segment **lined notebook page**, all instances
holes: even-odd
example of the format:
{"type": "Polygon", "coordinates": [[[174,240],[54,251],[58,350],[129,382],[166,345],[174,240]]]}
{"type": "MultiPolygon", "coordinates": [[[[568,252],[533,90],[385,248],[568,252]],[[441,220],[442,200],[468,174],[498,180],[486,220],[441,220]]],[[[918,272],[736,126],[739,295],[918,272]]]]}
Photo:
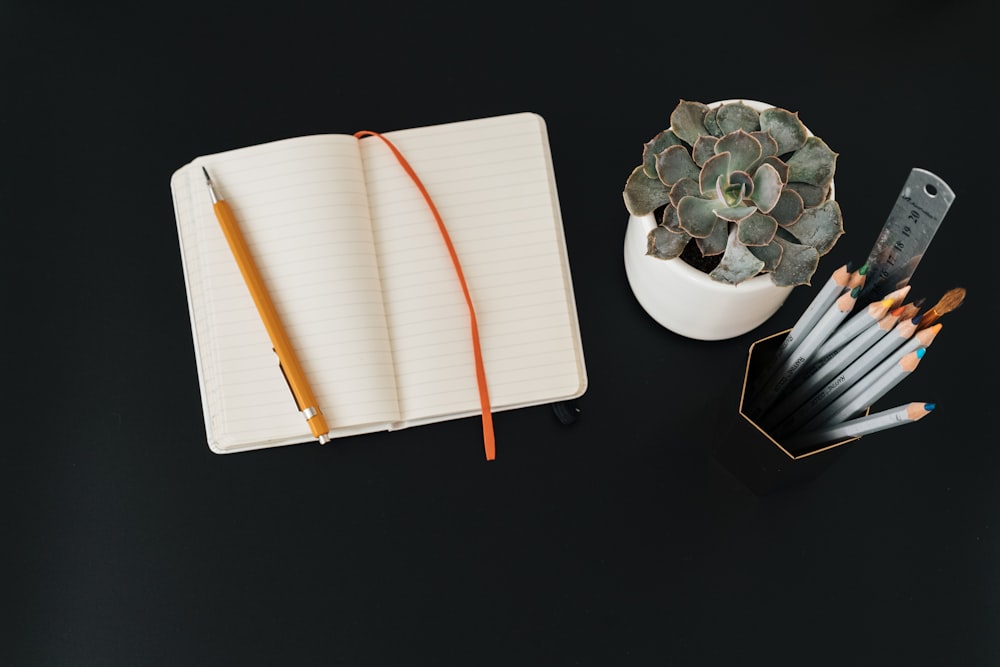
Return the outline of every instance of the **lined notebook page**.
{"type": "MultiPolygon", "coordinates": [[[[495,410],[558,400],[582,394],[586,381],[568,264],[544,121],[534,113],[525,113],[383,133],[407,158],[437,206],[455,246],[475,304],[490,395],[495,410]]],[[[360,141],[389,325],[403,420],[412,423],[479,413],[479,407],[468,311],[447,250],[426,203],[386,146],[375,136],[360,141]]]]}
{"type": "Polygon", "coordinates": [[[304,418],[297,410],[264,327],[213,212],[201,168],[206,166],[218,191],[232,207],[334,436],[387,428],[387,423],[399,419],[392,359],[357,140],[350,135],[328,135],[291,139],[200,157],[174,175],[172,183],[190,301],[210,446],[220,452],[313,440],[304,418]]]}

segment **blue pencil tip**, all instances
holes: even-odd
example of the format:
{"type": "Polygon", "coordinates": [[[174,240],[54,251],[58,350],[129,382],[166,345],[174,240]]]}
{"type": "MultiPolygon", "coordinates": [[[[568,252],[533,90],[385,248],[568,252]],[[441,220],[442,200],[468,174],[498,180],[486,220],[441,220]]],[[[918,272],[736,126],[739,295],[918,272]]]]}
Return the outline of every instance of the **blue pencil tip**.
{"type": "Polygon", "coordinates": [[[926,350],[926,348],[924,347],[920,347],[915,350],[916,356],[917,354],[918,359],[922,359],[925,354],[926,350]]]}
{"type": "Polygon", "coordinates": [[[937,404],[933,403],[925,403],[923,408],[929,412],[934,410],[937,404]]]}

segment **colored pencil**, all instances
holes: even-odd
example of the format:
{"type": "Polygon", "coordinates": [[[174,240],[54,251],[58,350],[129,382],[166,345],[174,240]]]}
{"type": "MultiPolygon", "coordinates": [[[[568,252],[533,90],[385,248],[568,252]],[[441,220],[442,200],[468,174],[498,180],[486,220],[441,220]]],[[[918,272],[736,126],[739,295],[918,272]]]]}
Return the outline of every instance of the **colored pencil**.
{"type": "Polygon", "coordinates": [[[827,311],[831,304],[848,289],[853,286],[851,282],[863,281],[863,276],[867,269],[866,265],[852,273],[850,261],[834,271],[817,293],[791,329],[785,336],[767,367],[761,370],[753,382],[758,386],[764,382],[791,353],[808,331],[812,329],[819,320],[827,311]]]}
{"type": "Polygon", "coordinates": [[[835,300],[814,326],[806,334],[790,356],[780,363],[774,372],[752,396],[745,410],[750,419],[757,420],[769,409],[798,371],[804,368],[829,336],[852,310],[861,287],[856,287],[835,300]]]}
{"type": "Polygon", "coordinates": [[[925,355],[927,347],[920,347],[896,361],[890,360],[877,367],[817,414],[802,427],[802,433],[826,425],[834,425],[856,417],[913,372],[925,355]]]}
{"type": "Polygon", "coordinates": [[[858,270],[851,272],[846,289],[852,289],[856,287],[863,289],[866,282],[867,271],[868,269],[868,263],[861,265],[858,270]]]}
{"type": "Polygon", "coordinates": [[[935,409],[935,403],[911,402],[906,404],[842,422],[833,426],[823,427],[791,436],[782,443],[787,450],[793,452],[803,451],[824,444],[867,435],[918,421],[935,409]]]}
{"type": "Polygon", "coordinates": [[[826,385],[814,394],[804,403],[795,409],[782,421],[770,427],[772,434],[782,436],[800,429],[814,416],[877,367],[889,360],[896,360],[921,346],[928,347],[942,326],[939,324],[922,332],[917,331],[918,317],[900,321],[889,333],[881,338],[845,369],[828,381],[826,385]]]}
{"type": "Polygon", "coordinates": [[[873,324],[877,324],[889,310],[901,304],[911,288],[907,285],[891,293],[882,299],[863,308],[849,318],[831,334],[816,353],[817,357],[821,358],[836,351],[845,344],[873,324]]]}
{"type": "Polygon", "coordinates": [[[883,337],[890,333],[898,322],[900,316],[905,308],[900,306],[870,325],[863,331],[837,350],[822,357],[815,368],[811,369],[803,380],[789,390],[788,394],[775,404],[761,420],[761,425],[767,430],[784,420],[789,414],[822,388],[839,373],[844,370],[883,337]]]}

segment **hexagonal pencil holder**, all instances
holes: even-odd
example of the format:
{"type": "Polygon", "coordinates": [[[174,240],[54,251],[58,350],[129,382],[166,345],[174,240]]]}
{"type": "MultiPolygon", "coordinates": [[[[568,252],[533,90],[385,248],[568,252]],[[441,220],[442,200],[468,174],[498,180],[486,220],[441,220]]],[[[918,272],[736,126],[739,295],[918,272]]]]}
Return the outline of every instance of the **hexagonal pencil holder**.
{"type": "Polygon", "coordinates": [[[788,329],[756,341],[749,348],[737,400],[731,404],[738,408],[733,412],[726,411],[720,436],[712,442],[712,452],[717,461],[756,494],[761,496],[814,479],[824,471],[856,438],[825,444],[813,450],[792,453],[744,413],[744,404],[749,384],[774,356],[788,329]]]}

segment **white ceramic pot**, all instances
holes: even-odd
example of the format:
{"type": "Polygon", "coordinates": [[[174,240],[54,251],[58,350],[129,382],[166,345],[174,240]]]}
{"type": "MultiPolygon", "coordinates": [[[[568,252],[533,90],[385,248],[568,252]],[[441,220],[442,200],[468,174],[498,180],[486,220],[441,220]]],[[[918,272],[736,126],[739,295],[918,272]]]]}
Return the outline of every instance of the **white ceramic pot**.
{"type": "Polygon", "coordinates": [[[735,286],[713,280],[705,273],[692,267],[680,259],[664,260],[646,255],[648,234],[657,224],[653,214],[640,217],[630,216],[625,234],[624,255],[626,275],[635,297],[647,313],[662,326],[685,337],[702,340],[720,340],[735,337],[754,329],[772,316],[785,301],[793,288],[776,286],[768,275],[759,275],[735,286]]]}

